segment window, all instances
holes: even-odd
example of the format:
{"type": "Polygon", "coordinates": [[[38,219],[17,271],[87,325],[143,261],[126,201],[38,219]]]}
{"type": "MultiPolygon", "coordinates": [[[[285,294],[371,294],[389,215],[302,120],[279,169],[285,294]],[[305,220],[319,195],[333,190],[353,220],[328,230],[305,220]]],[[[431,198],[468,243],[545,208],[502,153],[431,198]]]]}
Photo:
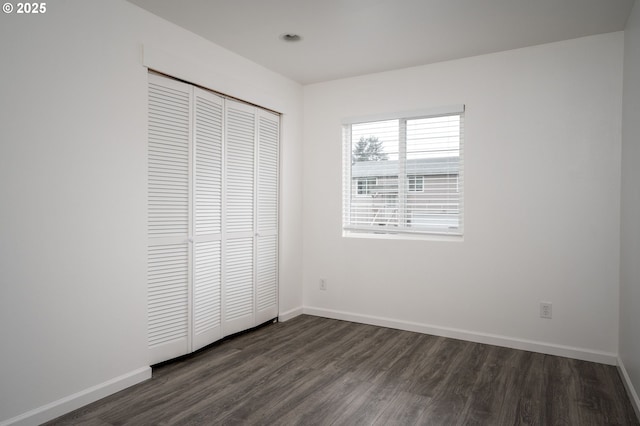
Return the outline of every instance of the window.
{"type": "Polygon", "coordinates": [[[463,129],[464,105],[425,112],[367,119],[346,120],[343,124],[344,148],[343,181],[343,230],[345,235],[362,234],[439,234],[462,235],[463,203],[463,129]]]}
{"type": "Polygon", "coordinates": [[[357,189],[357,196],[366,196],[374,194],[375,190],[375,186],[377,185],[377,178],[360,178],[356,179],[357,189]]]}
{"type": "Polygon", "coordinates": [[[411,192],[423,192],[424,184],[424,176],[422,175],[412,175],[408,177],[409,186],[408,191],[411,192]]]}

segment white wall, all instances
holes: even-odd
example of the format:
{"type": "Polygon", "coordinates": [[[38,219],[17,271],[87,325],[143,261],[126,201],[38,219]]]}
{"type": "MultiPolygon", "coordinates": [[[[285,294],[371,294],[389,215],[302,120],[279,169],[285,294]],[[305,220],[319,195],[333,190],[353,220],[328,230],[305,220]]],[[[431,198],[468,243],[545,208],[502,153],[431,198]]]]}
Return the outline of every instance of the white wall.
{"type": "Polygon", "coordinates": [[[623,33],[612,33],[437,64],[304,86],[304,305],[307,312],[381,323],[381,318],[390,323],[472,338],[491,335],[503,343],[526,340],[552,348],[576,348],[572,355],[614,363],[618,345],[620,153],[623,33]],[[465,234],[463,242],[356,239],[341,237],[341,118],[418,109],[465,103],[465,234]],[[539,301],[553,302],[553,320],[539,319],[539,301]],[[328,291],[319,291],[318,279],[327,278],[328,291]]]}
{"type": "Polygon", "coordinates": [[[636,1],[625,30],[624,83],[622,135],[622,184],[621,217],[621,273],[619,357],[631,383],[633,398],[639,414],[640,402],[637,393],[640,389],[640,261],[640,224],[638,220],[640,216],[640,94],[640,3],[636,1]]]}
{"type": "Polygon", "coordinates": [[[301,307],[301,135],[302,87],[123,1],[71,0],[48,2],[46,14],[38,16],[0,15],[0,215],[0,422],[27,413],[27,423],[43,421],[37,410],[46,409],[77,393],[88,392],[113,380],[144,370],[149,365],[146,344],[146,102],[147,72],[143,64],[143,47],[153,46],[151,59],[180,71],[186,79],[283,111],[282,152],[282,217],[280,310],[286,311],[301,307]]]}

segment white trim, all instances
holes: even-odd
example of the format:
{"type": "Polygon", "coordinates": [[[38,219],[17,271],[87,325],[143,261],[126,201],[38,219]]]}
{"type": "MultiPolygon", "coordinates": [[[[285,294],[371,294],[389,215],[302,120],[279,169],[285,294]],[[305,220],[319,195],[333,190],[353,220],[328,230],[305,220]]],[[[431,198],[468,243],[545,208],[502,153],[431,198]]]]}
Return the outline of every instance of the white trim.
{"type": "Polygon", "coordinates": [[[44,423],[110,395],[151,378],[151,368],[147,366],[138,369],[86,389],[37,408],[7,420],[0,422],[0,426],[17,425],[35,425],[44,423]]]}
{"type": "Polygon", "coordinates": [[[304,314],[312,315],[367,324],[427,334],[458,339],[473,342],[493,345],[565,357],[581,360],[611,365],[616,365],[618,359],[616,354],[612,353],[530,340],[447,327],[436,326],[382,317],[358,314],[328,309],[305,306],[302,310],[304,314]]]}
{"type": "MultiPolygon", "coordinates": [[[[345,225],[343,229],[344,236],[353,236],[359,233],[365,233],[369,235],[379,236],[384,234],[389,235],[409,235],[422,237],[434,235],[438,236],[453,237],[454,240],[461,240],[463,236],[462,232],[447,232],[437,228],[429,229],[429,228],[412,231],[406,228],[395,228],[392,226],[357,225],[345,225]]],[[[449,229],[456,229],[460,230],[459,226],[458,228],[446,228],[449,229]]]]}
{"type": "Polygon", "coordinates": [[[408,119],[426,116],[433,116],[455,114],[462,114],[465,110],[465,104],[455,104],[451,105],[438,107],[433,107],[424,109],[400,112],[384,113],[353,117],[348,117],[341,120],[341,125],[346,125],[377,121],[382,121],[398,119],[408,119]]]}
{"type": "Polygon", "coordinates": [[[299,308],[295,308],[288,311],[279,313],[278,319],[280,322],[284,322],[292,319],[298,316],[303,314],[303,308],[301,307],[297,307],[299,308]]]}
{"type": "Polygon", "coordinates": [[[617,365],[619,373],[622,379],[624,385],[637,417],[640,422],[640,399],[627,372],[622,360],[619,356],[617,359],[617,365]]]}

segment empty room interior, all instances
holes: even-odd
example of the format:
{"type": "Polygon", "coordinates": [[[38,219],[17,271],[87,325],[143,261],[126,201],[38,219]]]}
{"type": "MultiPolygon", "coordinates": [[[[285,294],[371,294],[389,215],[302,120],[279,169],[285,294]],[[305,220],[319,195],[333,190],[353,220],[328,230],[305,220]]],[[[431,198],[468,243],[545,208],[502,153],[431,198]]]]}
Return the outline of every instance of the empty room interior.
{"type": "MultiPolygon", "coordinates": [[[[37,425],[74,413],[87,424],[546,424],[574,421],[585,413],[607,419],[606,424],[637,424],[640,414],[640,15],[639,0],[265,0],[57,0],[27,4],[7,0],[0,21],[0,425],[37,425]],[[247,397],[234,402],[204,385],[171,417],[157,401],[153,415],[166,414],[162,421],[113,412],[99,401],[133,401],[148,389],[159,399],[179,366],[185,392],[204,375],[247,397]],[[256,400],[261,388],[246,391],[236,386],[246,372],[271,372],[283,400],[256,400]],[[516,380],[537,365],[549,366],[525,419],[516,380]],[[586,393],[603,370],[619,391],[586,393]],[[213,373],[215,365],[230,365],[255,351],[254,365],[213,373]],[[488,373],[515,359],[499,391],[488,373]],[[470,414],[484,393],[500,411],[470,414]],[[465,396],[438,406],[438,395],[463,389],[465,396]],[[409,380],[428,370],[436,391],[409,380]],[[628,417],[607,417],[616,404],[626,405],[628,417]],[[300,372],[302,383],[283,383],[291,371],[300,372]],[[269,356],[283,364],[269,371],[269,356]],[[328,409],[319,417],[309,417],[320,406],[328,409]],[[416,371],[400,370],[408,358],[416,371]]],[[[267,379],[255,380],[266,389],[275,389],[267,379]]]]}

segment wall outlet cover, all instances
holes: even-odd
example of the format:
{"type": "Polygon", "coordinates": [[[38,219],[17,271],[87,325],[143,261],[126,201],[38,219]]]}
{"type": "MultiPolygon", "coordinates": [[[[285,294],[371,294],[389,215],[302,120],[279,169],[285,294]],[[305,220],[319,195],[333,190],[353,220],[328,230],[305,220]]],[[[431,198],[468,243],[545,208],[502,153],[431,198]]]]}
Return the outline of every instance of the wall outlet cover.
{"type": "Polygon", "coordinates": [[[552,303],[548,302],[540,302],[540,316],[541,318],[550,319],[552,318],[552,303]]]}

